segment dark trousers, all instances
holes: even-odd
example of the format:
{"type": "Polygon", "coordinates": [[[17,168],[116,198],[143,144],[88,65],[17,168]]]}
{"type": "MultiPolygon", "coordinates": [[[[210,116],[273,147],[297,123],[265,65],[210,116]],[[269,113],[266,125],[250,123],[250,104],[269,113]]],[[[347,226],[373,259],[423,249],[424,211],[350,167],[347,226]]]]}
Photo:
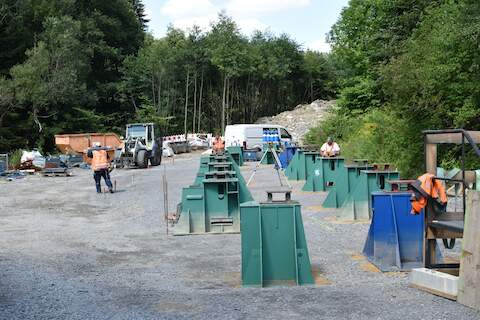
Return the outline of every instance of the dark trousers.
{"type": "Polygon", "coordinates": [[[109,172],[108,169],[101,169],[103,170],[95,171],[94,170],[94,174],[93,174],[96,186],[97,193],[101,193],[101,178],[103,177],[107,186],[110,189],[108,190],[112,190],[113,188],[110,178],[109,172]]]}

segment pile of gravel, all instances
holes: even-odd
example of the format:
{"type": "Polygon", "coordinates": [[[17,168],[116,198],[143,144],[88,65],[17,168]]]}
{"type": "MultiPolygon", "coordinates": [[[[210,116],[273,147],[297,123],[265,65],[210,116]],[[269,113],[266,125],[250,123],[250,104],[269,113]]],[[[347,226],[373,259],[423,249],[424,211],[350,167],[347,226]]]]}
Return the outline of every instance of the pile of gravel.
{"type": "Polygon", "coordinates": [[[317,126],[327,113],[329,109],[336,105],[336,100],[327,101],[323,100],[317,100],[309,104],[303,105],[299,105],[290,111],[286,111],[271,117],[264,117],[257,120],[257,123],[276,124],[286,127],[293,136],[295,140],[301,143],[307,132],[313,127],[317,126]]]}

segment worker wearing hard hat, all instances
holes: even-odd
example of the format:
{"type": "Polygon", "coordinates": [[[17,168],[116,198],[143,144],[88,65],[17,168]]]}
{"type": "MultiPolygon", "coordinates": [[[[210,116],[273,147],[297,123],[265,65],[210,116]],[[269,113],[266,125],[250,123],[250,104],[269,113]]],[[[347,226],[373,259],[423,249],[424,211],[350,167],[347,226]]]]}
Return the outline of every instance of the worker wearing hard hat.
{"type": "Polygon", "coordinates": [[[96,188],[97,193],[101,193],[101,178],[103,177],[108,188],[110,193],[114,193],[113,188],[110,178],[109,169],[109,157],[107,151],[101,148],[101,144],[98,142],[96,142],[93,149],[89,149],[87,155],[90,158],[92,158],[92,162],[91,167],[94,173],[93,175],[95,180],[96,188]]]}
{"type": "Polygon", "coordinates": [[[339,155],[340,153],[340,148],[338,144],[332,139],[334,138],[329,137],[327,140],[322,146],[320,150],[321,156],[326,157],[334,157],[339,155]]]}
{"type": "Polygon", "coordinates": [[[213,142],[213,153],[221,153],[224,151],[225,147],[225,143],[221,137],[217,134],[213,142]]]}

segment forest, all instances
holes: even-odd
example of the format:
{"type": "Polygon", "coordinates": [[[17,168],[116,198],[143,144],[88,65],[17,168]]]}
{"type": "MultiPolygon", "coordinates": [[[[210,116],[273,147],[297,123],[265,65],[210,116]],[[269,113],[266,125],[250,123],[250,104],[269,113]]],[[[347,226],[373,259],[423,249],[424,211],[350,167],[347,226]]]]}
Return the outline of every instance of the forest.
{"type": "Polygon", "coordinates": [[[293,107],[299,103],[321,98],[327,99],[334,98],[336,89],[335,74],[331,62],[325,54],[305,50],[289,36],[257,31],[249,37],[241,33],[235,21],[222,12],[207,31],[194,26],[187,32],[169,26],[165,37],[156,39],[146,31],[148,25],[142,0],[55,0],[3,0],[0,10],[0,151],[9,151],[21,148],[38,148],[46,152],[54,150],[54,135],[60,133],[90,132],[94,131],[123,133],[125,124],[137,121],[161,123],[165,134],[181,134],[187,132],[220,132],[226,124],[255,121],[258,117],[275,114],[293,107]]]}
{"type": "MultiPolygon", "coordinates": [[[[417,177],[423,170],[423,140],[421,131],[431,129],[460,128],[480,130],[480,2],[473,0],[351,0],[332,29],[329,36],[332,47],[330,58],[335,67],[338,84],[338,106],[309,136],[310,143],[320,143],[327,135],[332,135],[341,143],[345,156],[353,158],[367,158],[374,161],[395,163],[405,177],[417,177]]],[[[460,165],[454,159],[459,150],[454,148],[446,151],[441,164],[445,169],[460,165]]],[[[469,154],[467,165],[480,169],[480,164],[473,154],[469,154]]]]}
{"type": "MultiPolygon", "coordinates": [[[[156,39],[148,31],[148,22],[142,0],[22,0],[2,0],[0,10],[0,151],[4,152],[22,148],[38,148],[46,152],[54,151],[54,134],[95,131],[122,133],[126,122],[150,121],[162,124],[167,135],[188,132],[220,132],[226,124],[248,122],[291,109],[299,103],[308,103],[316,99],[337,99],[337,106],[308,136],[308,144],[318,144],[331,135],[339,142],[346,157],[368,158],[373,161],[394,163],[405,177],[416,175],[422,171],[423,155],[422,130],[444,128],[480,129],[480,2],[473,0],[350,0],[327,37],[332,49],[329,54],[308,51],[288,35],[261,31],[243,35],[233,19],[221,12],[207,31],[194,26],[186,32],[170,26],[164,38],[156,39]]],[[[452,157],[458,150],[453,149],[441,160],[444,167],[457,166],[452,157]]],[[[472,156],[468,163],[476,163],[472,156]]]]}

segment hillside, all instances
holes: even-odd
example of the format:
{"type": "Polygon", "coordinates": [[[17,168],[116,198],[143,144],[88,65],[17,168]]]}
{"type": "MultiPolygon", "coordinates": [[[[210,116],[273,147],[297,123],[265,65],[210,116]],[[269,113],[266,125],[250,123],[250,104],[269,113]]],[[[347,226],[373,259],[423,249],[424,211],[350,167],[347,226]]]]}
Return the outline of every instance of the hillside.
{"type": "Polygon", "coordinates": [[[301,143],[303,142],[303,138],[310,128],[315,127],[324,117],[330,108],[334,106],[336,102],[335,100],[325,101],[327,100],[317,100],[309,104],[299,105],[290,111],[286,111],[271,117],[263,117],[258,119],[256,123],[275,124],[281,125],[287,128],[288,131],[292,134],[295,139],[301,143]]]}

